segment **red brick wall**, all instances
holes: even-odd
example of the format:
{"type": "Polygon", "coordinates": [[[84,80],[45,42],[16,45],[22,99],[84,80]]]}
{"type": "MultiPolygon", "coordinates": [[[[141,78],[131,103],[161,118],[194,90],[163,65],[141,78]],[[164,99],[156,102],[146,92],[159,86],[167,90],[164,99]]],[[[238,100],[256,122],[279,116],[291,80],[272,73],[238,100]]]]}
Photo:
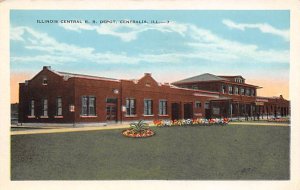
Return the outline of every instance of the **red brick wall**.
{"type": "MultiPolygon", "coordinates": [[[[214,98],[207,95],[203,96],[204,93],[216,96],[220,93],[208,92],[178,88],[159,84],[152,78],[150,74],[147,74],[138,81],[124,80],[107,80],[93,79],[85,77],[72,77],[65,81],[63,77],[45,68],[26,84],[20,84],[19,111],[19,122],[34,122],[57,123],[106,122],[106,98],[117,98],[117,121],[143,120],[166,119],[171,119],[172,103],[180,103],[180,117],[183,118],[184,114],[184,103],[193,103],[193,118],[205,117],[205,102],[209,101],[214,98]],[[81,110],[82,104],[81,99],[82,96],[96,96],[96,116],[91,117],[81,116],[81,110]],[[126,116],[126,112],[122,112],[122,106],[125,106],[126,98],[132,98],[136,99],[136,115],[133,117],[126,116]],[[144,116],[144,99],[151,99],[153,102],[153,115],[149,116],[144,116]],[[62,97],[63,118],[56,118],[56,97],[62,97]],[[169,113],[165,116],[159,116],[159,99],[167,100],[167,111],[169,113]],[[48,118],[41,118],[42,112],[42,99],[48,98],[48,118]],[[28,118],[29,112],[29,104],[31,99],[35,100],[35,118],[28,118]],[[199,108],[195,108],[195,101],[200,101],[202,106],[199,108]],[[48,81],[47,85],[42,85],[43,77],[47,77],[48,81]],[[75,106],[75,112],[70,112],[69,108],[70,104],[75,106]],[[113,92],[117,89],[118,93],[113,92]]],[[[232,98],[232,102],[240,102],[246,104],[254,104],[257,97],[250,96],[222,94],[223,97],[232,98]]],[[[289,102],[283,99],[269,99],[269,102],[265,104],[265,107],[272,106],[278,109],[284,108],[289,110],[289,102]]],[[[210,89],[220,90],[221,82],[216,82],[209,85],[203,86],[206,90],[210,89]]]]}
{"type": "Polygon", "coordinates": [[[74,103],[74,79],[70,79],[66,81],[63,80],[63,78],[46,69],[44,69],[31,80],[29,81],[27,85],[23,83],[20,84],[20,93],[19,97],[20,107],[19,109],[20,113],[20,122],[40,122],[53,123],[51,122],[60,123],[69,123],[73,121],[73,114],[69,112],[69,105],[74,103]],[[63,118],[55,118],[56,112],[56,97],[62,97],[63,118]],[[48,99],[48,118],[41,118],[42,112],[42,99],[48,99]],[[35,118],[28,118],[28,115],[30,115],[29,106],[30,100],[35,100],[35,118]],[[44,77],[47,77],[48,83],[47,85],[43,85],[42,82],[44,77]]]}
{"type": "MultiPolygon", "coordinates": [[[[108,81],[98,80],[92,79],[76,78],[75,81],[75,88],[74,86],[75,92],[75,122],[105,122],[106,120],[106,98],[120,98],[120,91],[119,94],[114,94],[113,90],[116,89],[120,90],[120,82],[108,81]],[[81,113],[81,103],[82,105],[81,98],[83,96],[95,96],[96,98],[96,117],[82,116],[81,113]]],[[[119,104],[119,100],[117,108],[120,108],[119,104]]],[[[120,118],[120,114],[116,117],[120,118]]]]}

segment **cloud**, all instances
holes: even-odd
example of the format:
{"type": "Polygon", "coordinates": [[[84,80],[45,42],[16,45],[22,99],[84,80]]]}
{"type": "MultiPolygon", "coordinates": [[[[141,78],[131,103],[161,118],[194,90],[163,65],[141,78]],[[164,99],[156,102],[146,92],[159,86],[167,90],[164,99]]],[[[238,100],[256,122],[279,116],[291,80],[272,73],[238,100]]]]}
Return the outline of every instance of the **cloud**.
{"type": "Polygon", "coordinates": [[[12,56],[10,60],[14,63],[39,62],[55,64],[58,64],[74,62],[85,61],[84,60],[96,63],[104,64],[119,63],[121,62],[129,64],[136,63],[139,61],[136,58],[127,56],[126,53],[122,53],[116,54],[109,52],[96,52],[94,48],[88,47],[80,47],[75,45],[64,43],[59,42],[45,33],[39,32],[29,27],[18,27],[12,28],[11,36],[11,40],[22,41],[24,44],[24,48],[28,50],[36,50],[37,52],[44,53],[43,55],[31,56],[12,56]],[[14,31],[18,31],[15,34],[14,31]]]}
{"type": "Polygon", "coordinates": [[[232,29],[236,29],[244,31],[245,30],[248,28],[251,29],[257,29],[261,31],[262,33],[266,33],[282,37],[284,39],[287,41],[289,41],[290,37],[289,34],[289,30],[281,30],[274,27],[270,25],[265,23],[247,24],[243,23],[239,23],[239,24],[232,21],[232,20],[225,19],[221,22],[224,24],[228,27],[232,29]]]}
{"type": "MultiPolygon", "coordinates": [[[[270,49],[266,50],[260,50],[256,45],[250,44],[244,44],[234,41],[222,38],[214,34],[210,31],[191,24],[185,24],[172,22],[168,24],[157,25],[145,24],[141,25],[133,24],[103,24],[99,26],[94,26],[86,24],[61,24],[60,26],[66,29],[71,29],[76,31],[89,30],[95,30],[98,34],[115,36],[126,42],[136,40],[140,33],[150,30],[156,30],[163,33],[170,32],[176,33],[183,37],[189,37],[193,40],[187,40],[186,45],[192,48],[189,53],[179,53],[155,55],[147,55],[140,57],[141,61],[145,57],[150,57],[153,62],[160,61],[165,61],[169,59],[169,61],[177,62],[181,59],[197,58],[212,61],[234,61],[247,60],[262,63],[289,63],[289,50],[274,50],[270,49]]],[[[278,30],[266,24],[261,26],[257,24],[263,32],[272,32],[275,34],[281,34],[278,30]]],[[[251,26],[238,25],[229,20],[222,21],[233,27],[239,27],[240,30],[251,26]]],[[[286,38],[288,38],[289,31],[281,33],[286,38]]]]}
{"type": "Polygon", "coordinates": [[[54,65],[52,64],[57,64],[68,63],[76,61],[77,60],[71,57],[64,56],[60,56],[46,55],[39,55],[37,56],[12,56],[11,58],[11,62],[16,63],[28,63],[37,62],[49,64],[54,65]]]}
{"type": "MultiPolygon", "coordinates": [[[[124,24],[112,25],[107,24],[99,26],[94,26],[86,24],[67,24],[61,25],[64,29],[72,31],[81,32],[87,30],[96,32],[100,35],[111,35],[119,38],[125,42],[129,42],[133,40],[137,40],[142,33],[149,30],[155,30],[164,33],[177,33],[182,38],[180,42],[181,50],[171,50],[166,49],[158,53],[154,49],[153,53],[128,55],[125,50],[122,52],[97,51],[94,47],[83,47],[72,44],[60,42],[46,33],[40,32],[32,28],[24,26],[15,27],[11,28],[11,40],[22,43],[22,45],[25,49],[30,51],[35,50],[35,56],[23,56],[13,55],[11,58],[12,63],[22,63],[41,62],[49,64],[60,64],[77,62],[82,63],[86,62],[100,64],[136,64],[144,62],[151,63],[169,63],[180,64],[188,61],[196,64],[200,64],[205,61],[226,65],[233,63],[250,64],[254,65],[258,63],[285,64],[289,63],[289,50],[260,49],[258,46],[251,44],[245,44],[223,38],[206,29],[201,28],[192,24],[172,23],[173,24],[151,25],[124,24]]],[[[164,48],[162,43],[161,48],[164,48]]]]}
{"type": "Polygon", "coordinates": [[[207,30],[199,28],[193,25],[190,26],[191,31],[191,35],[193,39],[193,42],[186,43],[190,46],[194,47],[195,51],[199,52],[198,56],[200,55],[212,57],[213,61],[217,60],[232,61],[248,62],[261,63],[289,63],[289,50],[277,50],[269,49],[265,50],[259,49],[256,45],[250,44],[245,44],[238,42],[226,39],[219,37],[211,32],[207,30]]]}

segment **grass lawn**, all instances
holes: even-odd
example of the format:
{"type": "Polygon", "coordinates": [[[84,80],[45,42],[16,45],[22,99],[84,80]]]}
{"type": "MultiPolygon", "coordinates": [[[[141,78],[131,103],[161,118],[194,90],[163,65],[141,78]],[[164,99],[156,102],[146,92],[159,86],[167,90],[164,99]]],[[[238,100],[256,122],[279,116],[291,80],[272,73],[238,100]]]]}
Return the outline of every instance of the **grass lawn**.
{"type": "Polygon", "coordinates": [[[289,153],[290,127],[254,126],[233,126],[229,125],[224,127],[217,126],[207,127],[184,127],[154,128],[156,135],[149,138],[138,139],[123,137],[120,130],[112,130],[47,134],[23,135],[11,136],[11,180],[92,180],[163,179],[180,180],[189,179],[193,180],[256,179],[276,179],[285,180],[289,179],[289,153]]]}

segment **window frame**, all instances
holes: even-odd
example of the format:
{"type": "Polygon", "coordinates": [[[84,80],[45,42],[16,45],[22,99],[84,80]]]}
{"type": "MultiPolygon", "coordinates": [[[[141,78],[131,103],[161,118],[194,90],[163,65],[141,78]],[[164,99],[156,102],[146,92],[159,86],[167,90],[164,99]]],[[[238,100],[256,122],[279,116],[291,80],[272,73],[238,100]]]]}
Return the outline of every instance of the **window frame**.
{"type": "Polygon", "coordinates": [[[144,116],[153,116],[153,100],[151,99],[144,99],[144,116]]]}
{"type": "Polygon", "coordinates": [[[167,106],[168,105],[167,100],[163,99],[160,99],[159,102],[159,115],[168,115],[168,111],[167,106]]]}
{"type": "Polygon", "coordinates": [[[226,93],[226,85],[222,84],[221,87],[221,93],[224,94],[226,93]]]}
{"type": "Polygon", "coordinates": [[[245,90],[246,89],[242,88],[241,87],[240,92],[241,95],[245,95],[245,90]]]}
{"type": "Polygon", "coordinates": [[[126,98],[125,101],[126,112],[126,116],[135,116],[136,114],[136,99],[134,98],[126,98]]]}
{"type": "Polygon", "coordinates": [[[250,89],[248,88],[245,89],[245,94],[246,96],[250,96],[250,89]]]}
{"type": "Polygon", "coordinates": [[[35,115],[35,100],[33,99],[31,99],[29,103],[29,116],[34,117],[35,115]]]}
{"type": "Polygon", "coordinates": [[[42,99],[42,115],[40,116],[44,117],[48,117],[48,100],[49,99],[46,98],[42,99]]]}
{"type": "Polygon", "coordinates": [[[198,85],[194,84],[191,86],[191,90],[192,89],[198,90],[198,88],[199,90],[198,85]]]}
{"type": "Polygon", "coordinates": [[[201,101],[195,101],[195,108],[201,108],[202,106],[202,105],[201,101]]]}
{"type": "Polygon", "coordinates": [[[228,94],[233,94],[233,86],[232,85],[228,85],[228,94]]]}
{"type": "Polygon", "coordinates": [[[81,116],[97,116],[96,105],[96,96],[90,95],[88,96],[81,96],[81,116]],[[91,113],[91,107],[93,108],[94,112],[95,113],[91,113]],[[94,99],[93,103],[91,103],[91,99],[94,99]]]}
{"type": "Polygon", "coordinates": [[[48,85],[48,78],[47,77],[43,77],[42,81],[42,85],[48,85]]]}
{"type": "Polygon", "coordinates": [[[255,90],[253,89],[250,90],[251,96],[255,96],[255,90]]]}
{"type": "Polygon", "coordinates": [[[239,93],[239,87],[235,86],[234,85],[234,90],[233,90],[235,95],[238,95],[239,93]]]}
{"type": "Polygon", "coordinates": [[[62,102],[62,97],[57,97],[56,100],[56,116],[62,116],[63,115],[62,102]]]}

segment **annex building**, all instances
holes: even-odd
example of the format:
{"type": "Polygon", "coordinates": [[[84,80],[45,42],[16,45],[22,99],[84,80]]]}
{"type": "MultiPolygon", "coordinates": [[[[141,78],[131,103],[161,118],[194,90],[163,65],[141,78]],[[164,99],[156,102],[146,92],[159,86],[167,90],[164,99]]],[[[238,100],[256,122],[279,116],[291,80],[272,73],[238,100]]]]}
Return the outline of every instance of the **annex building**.
{"type": "Polygon", "coordinates": [[[137,80],[130,80],[116,79],[70,73],[55,71],[48,66],[44,66],[42,70],[31,79],[19,84],[19,123],[61,123],[72,124],[91,123],[103,124],[111,122],[125,122],[141,120],[172,119],[170,120],[201,118],[219,118],[224,117],[236,119],[261,118],[281,117],[290,115],[290,102],[282,97],[257,97],[257,90],[262,87],[250,84],[247,84],[242,76],[218,76],[207,73],[175,82],[171,84],[167,83],[160,83],[154,80],[150,73],[145,73],[144,76],[137,80]]]}

